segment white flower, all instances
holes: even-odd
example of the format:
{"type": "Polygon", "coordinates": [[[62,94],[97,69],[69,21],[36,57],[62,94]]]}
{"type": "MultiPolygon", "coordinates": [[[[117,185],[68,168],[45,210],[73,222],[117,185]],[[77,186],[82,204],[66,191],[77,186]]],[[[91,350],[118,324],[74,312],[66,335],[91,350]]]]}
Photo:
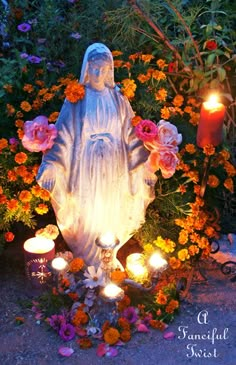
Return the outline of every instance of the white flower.
{"type": "Polygon", "coordinates": [[[102,270],[100,267],[96,270],[94,266],[89,266],[84,274],[85,277],[87,277],[87,279],[84,279],[83,282],[87,288],[94,288],[98,286],[104,286],[105,284],[104,275],[102,270]]]}

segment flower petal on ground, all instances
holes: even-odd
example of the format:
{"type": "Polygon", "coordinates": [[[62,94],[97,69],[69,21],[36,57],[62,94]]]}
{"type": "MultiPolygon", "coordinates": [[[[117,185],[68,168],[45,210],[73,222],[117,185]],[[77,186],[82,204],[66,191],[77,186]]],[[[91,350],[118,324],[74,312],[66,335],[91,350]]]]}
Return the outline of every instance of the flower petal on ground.
{"type": "Polygon", "coordinates": [[[74,350],[72,348],[68,347],[60,347],[58,351],[60,355],[66,357],[70,357],[74,352],[74,350]]]}
{"type": "Polygon", "coordinates": [[[163,334],[163,338],[167,340],[173,340],[175,337],[175,333],[171,331],[170,331],[168,332],[167,332],[163,334]]]}

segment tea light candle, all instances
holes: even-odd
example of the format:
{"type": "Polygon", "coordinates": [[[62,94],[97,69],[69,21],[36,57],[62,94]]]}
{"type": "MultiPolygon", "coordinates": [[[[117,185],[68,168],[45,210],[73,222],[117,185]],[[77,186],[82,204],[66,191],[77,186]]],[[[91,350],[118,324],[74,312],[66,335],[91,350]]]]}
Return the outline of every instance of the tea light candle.
{"type": "Polygon", "coordinates": [[[61,271],[65,270],[68,264],[67,262],[64,258],[60,257],[57,257],[53,259],[51,263],[53,269],[58,270],[56,271],[61,271]]]}
{"type": "Polygon", "coordinates": [[[167,268],[168,264],[166,260],[157,252],[154,252],[149,259],[149,261],[148,262],[152,270],[153,271],[157,272],[161,272],[165,270],[167,268]]]}
{"type": "Polygon", "coordinates": [[[223,134],[223,123],[226,109],[224,105],[218,101],[217,95],[211,95],[208,101],[204,102],[202,105],[200,113],[200,117],[197,134],[197,145],[202,148],[208,144],[212,144],[214,146],[218,146],[222,142],[223,134]]]}
{"type": "Polygon", "coordinates": [[[104,288],[102,292],[102,297],[103,295],[104,299],[107,299],[111,301],[116,301],[121,300],[124,296],[124,290],[123,290],[115,284],[113,283],[108,283],[104,288]]]}
{"type": "Polygon", "coordinates": [[[128,273],[135,277],[135,279],[140,280],[141,280],[148,276],[148,272],[146,267],[144,266],[143,261],[143,255],[140,253],[136,253],[129,255],[126,260],[126,269],[128,273]]]}
{"type": "Polygon", "coordinates": [[[103,249],[108,249],[113,248],[117,245],[119,244],[119,240],[117,239],[113,233],[109,232],[107,232],[96,239],[96,244],[103,249]]]}

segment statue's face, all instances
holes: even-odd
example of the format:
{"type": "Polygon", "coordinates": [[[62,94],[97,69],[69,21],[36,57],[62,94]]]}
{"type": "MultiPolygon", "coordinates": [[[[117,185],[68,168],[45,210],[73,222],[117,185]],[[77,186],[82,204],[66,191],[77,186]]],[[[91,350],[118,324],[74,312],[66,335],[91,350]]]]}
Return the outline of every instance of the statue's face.
{"type": "Polygon", "coordinates": [[[97,60],[90,62],[89,61],[88,73],[89,79],[89,83],[91,87],[98,90],[102,90],[105,86],[105,81],[107,78],[110,68],[109,63],[103,60],[98,60],[97,60]]]}

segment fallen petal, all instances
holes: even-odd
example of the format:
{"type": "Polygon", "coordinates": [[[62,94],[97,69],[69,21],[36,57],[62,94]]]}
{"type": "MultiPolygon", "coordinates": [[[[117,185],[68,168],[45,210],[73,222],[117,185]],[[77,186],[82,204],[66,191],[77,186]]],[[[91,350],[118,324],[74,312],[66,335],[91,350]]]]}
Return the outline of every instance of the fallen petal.
{"type": "Polygon", "coordinates": [[[175,337],[175,333],[170,331],[171,332],[167,332],[163,334],[163,338],[167,340],[173,340],[175,337]]]}
{"type": "Polygon", "coordinates": [[[98,345],[96,352],[97,356],[102,357],[107,353],[107,345],[104,343],[102,343],[98,345]]]}
{"type": "Polygon", "coordinates": [[[118,355],[118,351],[117,349],[113,347],[109,347],[109,348],[106,353],[106,356],[109,357],[114,357],[118,355]]]}
{"type": "Polygon", "coordinates": [[[60,355],[61,355],[65,357],[70,357],[74,352],[74,350],[72,348],[68,347],[60,347],[58,351],[60,355]]]}
{"type": "Polygon", "coordinates": [[[138,324],[137,328],[138,332],[142,332],[145,333],[149,332],[149,330],[145,324],[139,323],[141,324],[138,324]]]}

